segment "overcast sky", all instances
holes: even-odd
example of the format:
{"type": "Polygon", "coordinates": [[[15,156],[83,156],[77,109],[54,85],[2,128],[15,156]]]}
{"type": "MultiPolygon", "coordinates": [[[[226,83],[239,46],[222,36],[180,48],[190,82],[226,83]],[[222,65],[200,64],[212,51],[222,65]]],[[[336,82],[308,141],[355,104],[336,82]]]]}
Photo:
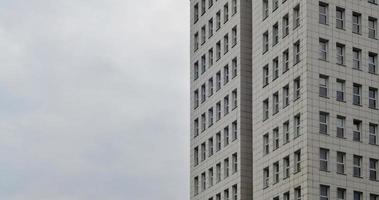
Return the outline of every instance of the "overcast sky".
{"type": "Polygon", "coordinates": [[[189,146],[189,40],[189,0],[0,0],[0,199],[9,200],[182,200],[188,199],[189,146]]]}

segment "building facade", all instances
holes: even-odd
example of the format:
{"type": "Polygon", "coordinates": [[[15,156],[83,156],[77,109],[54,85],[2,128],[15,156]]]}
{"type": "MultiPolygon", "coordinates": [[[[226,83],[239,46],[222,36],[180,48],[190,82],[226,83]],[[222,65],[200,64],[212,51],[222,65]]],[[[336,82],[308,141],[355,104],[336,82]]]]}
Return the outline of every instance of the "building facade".
{"type": "Polygon", "coordinates": [[[379,44],[378,37],[378,28],[379,8],[377,0],[222,0],[191,0],[191,195],[192,200],[311,200],[315,199],[326,200],[332,199],[379,200],[379,148],[378,127],[379,121],[378,90],[379,86],[378,63],[379,44]]]}

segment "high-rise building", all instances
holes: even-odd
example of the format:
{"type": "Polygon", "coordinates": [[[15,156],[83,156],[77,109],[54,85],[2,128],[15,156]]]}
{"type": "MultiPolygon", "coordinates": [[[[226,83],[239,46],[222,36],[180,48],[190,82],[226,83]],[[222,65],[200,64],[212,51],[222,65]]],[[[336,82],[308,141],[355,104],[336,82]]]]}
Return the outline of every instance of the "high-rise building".
{"type": "Polygon", "coordinates": [[[378,131],[379,117],[378,94],[379,83],[378,64],[379,43],[378,30],[379,6],[377,0],[191,0],[191,195],[191,200],[341,200],[345,199],[360,200],[379,200],[379,139],[378,131]]]}

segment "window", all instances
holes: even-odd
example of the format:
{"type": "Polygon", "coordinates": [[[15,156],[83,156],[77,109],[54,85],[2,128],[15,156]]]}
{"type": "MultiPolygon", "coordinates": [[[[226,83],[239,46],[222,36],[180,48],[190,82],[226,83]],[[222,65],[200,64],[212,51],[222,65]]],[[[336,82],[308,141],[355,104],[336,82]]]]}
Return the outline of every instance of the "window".
{"type": "Polygon", "coordinates": [[[288,155],[287,157],[283,158],[283,179],[288,178],[290,175],[290,159],[288,155]]]}
{"type": "Polygon", "coordinates": [[[285,192],[283,195],[283,200],[290,200],[290,193],[289,192],[285,192]]]}
{"type": "Polygon", "coordinates": [[[378,125],[376,124],[370,123],[369,126],[369,144],[377,145],[378,144],[377,139],[378,125]]]}
{"type": "Polygon", "coordinates": [[[199,92],[200,91],[196,90],[194,92],[194,108],[196,109],[199,105],[199,92]]]}
{"type": "Polygon", "coordinates": [[[263,101],[263,120],[267,120],[269,117],[269,100],[267,99],[263,101]]]}
{"type": "Polygon", "coordinates": [[[196,177],[194,179],[194,195],[198,195],[199,191],[199,179],[200,178],[196,177]]]}
{"type": "Polygon", "coordinates": [[[322,24],[327,25],[328,23],[328,4],[324,3],[325,2],[320,2],[319,5],[319,23],[322,24]]]}
{"type": "Polygon", "coordinates": [[[289,17],[287,13],[284,17],[283,15],[282,22],[282,32],[283,38],[287,36],[288,34],[289,36],[289,17]]]}
{"type": "Polygon", "coordinates": [[[353,104],[356,105],[361,105],[361,95],[362,91],[361,91],[362,89],[361,88],[362,86],[358,84],[353,84],[353,104]]]}
{"type": "Polygon", "coordinates": [[[194,150],[194,166],[197,166],[199,163],[199,152],[198,147],[195,147],[194,150]]]}
{"type": "Polygon", "coordinates": [[[298,40],[295,44],[294,42],[294,52],[293,50],[294,54],[294,65],[295,65],[300,62],[300,43],[298,40]]]}
{"type": "Polygon", "coordinates": [[[198,61],[194,63],[194,80],[197,80],[199,76],[199,68],[198,61]]]}
{"type": "Polygon", "coordinates": [[[238,160],[237,153],[236,153],[232,155],[232,172],[233,174],[237,172],[238,170],[238,160]]]}
{"type": "Polygon", "coordinates": [[[346,189],[342,188],[337,188],[337,200],[346,200],[346,189]]]}
{"type": "Polygon", "coordinates": [[[213,137],[212,137],[208,139],[208,157],[212,156],[214,154],[214,150],[213,137]]]}
{"type": "Polygon", "coordinates": [[[213,124],[213,108],[214,107],[208,109],[208,127],[212,126],[213,124]]]}
{"type": "Polygon", "coordinates": [[[368,34],[369,38],[376,39],[377,37],[377,19],[372,17],[369,17],[368,20],[368,34]]]}
{"type": "Polygon", "coordinates": [[[322,97],[328,97],[328,78],[329,80],[328,76],[322,75],[320,75],[319,78],[319,96],[322,97]]]}
{"type": "Polygon", "coordinates": [[[221,57],[221,43],[219,40],[216,44],[216,60],[219,60],[221,57]]]}
{"type": "Polygon", "coordinates": [[[234,58],[232,61],[232,78],[236,77],[238,72],[237,59],[238,58],[234,58]]]}
{"type": "Polygon", "coordinates": [[[204,161],[206,158],[206,145],[207,144],[203,143],[201,145],[201,161],[204,161]]]}
{"type": "Polygon", "coordinates": [[[374,194],[370,194],[370,199],[368,200],[379,200],[379,195],[374,194]]]}
{"type": "Polygon", "coordinates": [[[236,14],[237,12],[237,0],[232,0],[232,15],[236,14]]]}
{"type": "MultiPolygon", "coordinates": [[[[368,2],[373,4],[377,4],[377,0],[368,0],[368,2]]],[[[371,200],[371,199],[370,198],[370,200],[371,200]]]]}
{"type": "Polygon", "coordinates": [[[216,135],[216,152],[221,150],[221,134],[219,131],[216,135]]]}
{"type": "Polygon", "coordinates": [[[345,81],[340,79],[337,79],[336,82],[337,83],[336,86],[336,100],[339,101],[345,101],[345,94],[344,96],[345,90],[345,81]]]}
{"type": "Polygon", "coordinates": [[[201,0],[201,15],[203,15],[206,11],[206,1],[205,0],[201,0]]]}
{"type": "Polygon", "coordinates": [[[227,2],[224,6],[224,23],[226,23],[228,21],[229,17],[229,7],[227,2]]]}
{"type": "Polygon", "coordinates": [[[353,195],[354,193],[354,200],[363,200],[363,193],[358,191],[354,191],[353,195]]]}
{"type": "Polygon", "coordinates": [[[220,101],[216,103],[216,121],[220,120],[221,118],[221,102],[220,101]]]}
{"type": "MultiPolygon", "coordinates": [[[[221,181],[221,163],[217,163],[219,164],[216,164],[216,181],[217,183],[221,181]]],[[[216,199],[218,199],[217,196],[216,199]]]]}
{"type": "Polygon", "coordinates": [[[337,64],[344,65],[345,63],[345,45],[338,43],[336,45],[336,52],[337,64]]]}
{"type": "Polygon", "coordinates": [[[283,63],[283,73],[287,72],[289,69],[289,51],[288,49],[284,51],[282,56],[284,57],[282,57],[283,61],[282,59],[283,63]]]}
{"type": "Polygon", "coordinates": [[[194,137],[197,137],[199,134],[199,121],[200,120],[196,119],[194,121],[194,137]]]}
{"type": "Polygon", "coordinates": [[[279,196],[277,196],[272,199],[274,200],[279,200],[279,196]]]}
{"type": "Polygon", "coordinates": [[[201,29],[201,44],[203,45],[206,41],[206,28],[204,25],[201,29]]]}
{"type": "Polygon", "coordinates": [[[376,109],[377,107],[377,103],[378,89],[374,88],[371,88],[370,86],[369,91],[369,108],[376,109]]]}
{"type": "Polygon", "coordinates": [[[294,128],[294,133],[295,131],[294,136],[295,138],[299,136],[300,136],[301,132],[300,134],[301,125],[300,127],[301,123],[300,114],[299,114],[295,116],[294,119],[294,123],[295,127],[294,128]]]}
{"type": "Polygon", "coordinates": [[[301,200],[301,187],[300,186],[294,189],[294,193],[295,199],[293,200],[301,200]]]}
{"type": "Polygon", "coordinates": [[[201,87],[201,103],[203,103],[206,99],[206,86],[204,83],[201,87]]]}
{"type": "Polygon", "coordinates": [[[263,188],[267,188],[269,185],[269,168],[267,167],[263,169],[263,188]]]}
{"type": "Polygon", "coordinates": [[[357,142],[361,141],[361,131],[362,121],[358,120],[353,120],[353,128],[354,126],[353,135],[353,141],[359,141],[357,142]]]}
{"type": "Polygon", "coordinates": [[[293,10],[293,21],[294,29],[296,29],[299,25],[300,27],[300,5],[297,5],[293,10]]]}
{"type": "Polygon", "coordinates": [[[224,115],[227,115],[229,112],[229,96],[228,95],[224,97],[224,115]]]}
{"type": "Polygon", "coordinates": [[[199,47],[199,34],[197,31],[194,35],[194,51],[197,51],[199,47]]]}
{"type": "Polygon", "coordinates": [[[206,115],[204,112],[201,116],[201,130],[202,132],[205,131],[206,127],[206,115]]]}
{"type": "Polygon", "coordinates": [[[263,67],[263,87],[269,84],[269,69],[268,65],[267,65],[263,67]]]}
{"type": "Polygon", "coordinates": [[[283,87],[283,91],[282,96],[283,94],[283,108],[287,107],[289,104],[289,85],[287,85],[283,87]]]}
{"type": "Polygon", "coordinates": [[[227,33],[224,37],[224,54],[226,54],[229,50],[229,37],[227,33]]]}
{"type": "Polygon", "coordinates": [[[208,96],[212,96],[213,94],[213,78],[210,78],[208,81],[208,96]]]}
{"type": "Polygon", "coordinates": [[[221,11],[218,11],[216,14],[216,30],[219,30],[221,26],[221,11]]]}
{"type": "Polygon", "coordinates": [[[331,187],[324,185],[320,185],[320,200],[329,200],[329,188],[331,187]]]}
{"type": "Polygon", "coordinates": [[[329,155],[329,151],[328,149],[320,148],[320,171],[328,171],[328,167],[329,155]]]}
{"type": "Polygon", "coordinates": [[[299,150],[295,152],[294,155],[294,172],[297,173],[301,171],[301,151],[299,150]]]}
{"type": "Polygon", "coordinates": [[[210,168],[208,171],[208,183],[209,187],[213,186],[213,168],[210,168]]]}
{"type": "Polygon", "coordinates": [[[356,177],[361,177],[361,173],[362,157],[360,156],[354,155],[353,158],[353,176],[356,177]]]}
{"type": "Polygon", "coordinates": [[[198,21],[199,17],[199,7],[198,3],[194,5],[194,23],[196,23],[198,21]]]}
{"type": "Polygon", "coordinates": [[[273,130],[273,150],[275,150],[279,148],[279,129],[278,127],[274,129],[273,130]]]}
{"type": "Polygon", "coordinates": [[[341,116],[337,116],[336,121],[337,129],[336,133],[338,134],[336,136],[339,138],[344,138],[345,136],[345,121],[346,121],[345,117],[341,116]]]}
{"type": "Polygon", "coordinates": [[[278,36],[279,28],[278,23],[274,24],[273,27],[272,38],[273,44],[271,45],[275,46],[279,41],[279,34],[278,36]]]}
{"type": "Polygon", "coordinates": [[[275,162],[273,165],[273,182],[274,184],[279,182],[279,162],[275,162]]]}
{"type": "Polygon", "coordinates": [[[371,159],[370,157],[369,162],[369,179],[375,181],[377,180],[377,176],[378,164],[378,160],[376,159],[371,159]]]}
{"type": "Polygon", "coordinates": [[[238,108],[237,107],[238,103],[236,102],[238,101],[237,96],[237,89],[236,89],[232,91],[232,109],[238,108]]]}
{"type": "Polygon", "coordinates": [[[225,178],[229,177],[229,159],[227,158],[225,159],[224,160],[224,178],[225,178]]]}
{"type": "Polygon", "coordinates": [[[208,8],[212,7],[213,5],[213,0],[208,0],[208,8]]]}
{"type": "Polygon", "coordinates": [[[229,68],[227,64],[226,67],[225,65],[223,70],[224,72],[224,78],[223,76],[224,79],[223,85],[224,83],[224,85],[228,83],[229,81],[229,68]]]}
{"type": "Polygon", "coordinates": [[[359,13],[353,12],[352,17],[352,32],[357,34],[361,34],[361,14],[359,13]]]}
{"type": "Polygon", "coordinates": [[[337,160],[336,164],[337,162],[337,173],[344,174],[345,174],[345,160],[346,154],[343,152],[337,152],[337,157],[336,162],[337,160]]]}
{"type": "Polygon", "coordinates": [[[269,135],[268,133],[264,135],[263,138],[263,154],[266,155],[269,153],[269,135]]]}
{"type": "Polygon", "coordinates": [[[267,52],[269,48],[269,40],[268,36],[269,38],[268,31],[266,31],[263,35],[263,41],[262,39],[263,43],[263,53],[267,52]]]}
{"type": "Polygon", "coordinates": [[[237,43],[237,26],[236,26],[232,28],[232,47],[234,47],[237,43]]]}
{"type": "Polygon", "coordinates": [[[300,98],[300,86],[301,88],[300,83],[300,77],[299,77],[295,79],[294,82],[294,100],[298,100],[296,99],[300,98]]]}
{"type": "Polygon", "coordinates": [[[267,18],[269,15],[269,11],[268,0],[263,0],[262,4],[263,6],[263,10],[262,13],[263,11],[262,17],[263,15],[263,20],[267,18]]]}
{"type": "Polygon", "coordinates": [[[355,48],[353,48],[353,69],[357,69],[359,70],[361,66],[361,49],[355,48]]]}
{"type": "Polygon", "coordinates": [[[277,92],[273,94],[273,115],[279,112],[279,93],[277,92]]]}
{"type": "Polygon", "coordinates": [[[238,132],[237,121],[234,121],[232,124],[232,139],[233,141],[237,139],[238,137],[238,132]]]}
{"type": "Polygon", "coordinates": [[[213,35],[213,18],[211,18],[210,20],[209,18],[208,25],[208,38],[212,37],[213,35]]]}
{"type": "Polygon", "coordinates": [[[377,72],[377,54],[375,53],[369,52],[368,63],[368,69],[369,73],[376,74],[377,72]]]}
{"type": "Polygon", "coordinates": [[[273,71],[273,80],[277,79],[279,76],[279,61],[277,56],[275,59],[274,57],[273,63],[273,67],[272,65],[273,71]]]}
{"type": "Polygon", "coordinates": [[[319,41],[319,59],[326,61],[327,61],[328,57],[328,40],[327,40],[320,38],[319,41]]]}
{"type": "Polygon", "coordinates": [[[283,144],[284,144],[288,143],[290,139],[289,132],[289,121],[287,121],[283,123],[283,144]]]}
{"type": "Polygon", "coordinates": [[[232,188],[232,200],[237,200],[238,198],[238,190],[237,185],[233,185],[232,188]]]}
{"type": "Polygon", "coordinates": [[[219,70],[216,74],[216,91],[220,90],[221,88],[221,73],[219,70]]]}
{"type": "Polygon", "coordinates": [[[336,28],[340,29],[344,29],[345,25],[345,9],[338,7],[336,7],[336,28]]]}
{"type": "Polygon", "coordinates": [[[216,200],[221,200],[221,193],[217,193],[219,194],[216,194],[216,200]]]}
{"type": "Polygon", "coordinates": [[[202,55],[201,60],[201,72],[202,74],[205,73],[206,69],[206,55],[204,55],[206,54],[202,55]]]}
{"type": "Polygon", "coordinates": [[[213,61],[214,63],[213,56],[213,48],[211,48],[210,50],[209,48],[208,55],[208,63],[209,67],[213,66],[213,61]]]}
{"type": "Polygon", "coordinates": [[[319,115],[319,130],[320,134],[328,134],[328,128],[329,114],[325,112],[320,112],[319,115]]]}
{"type": "Polygon", "coordinates": [[[279,6],[279,0],[272,0],[273,4],[273,13],[279,6]]]}
{"type": "Polygon", "coordinates": [[[225,148],[228,144],[229,146],[229,127],[227,127],[229,126],[225,127],[223,133],[224,131],[224,146],[225,148]]]}
{"type": "Polygon", "coordinates": [[[201,187],[202,191],[205,191],[206,189],[206,173],[205,172],[201,174],[201,187]]]}

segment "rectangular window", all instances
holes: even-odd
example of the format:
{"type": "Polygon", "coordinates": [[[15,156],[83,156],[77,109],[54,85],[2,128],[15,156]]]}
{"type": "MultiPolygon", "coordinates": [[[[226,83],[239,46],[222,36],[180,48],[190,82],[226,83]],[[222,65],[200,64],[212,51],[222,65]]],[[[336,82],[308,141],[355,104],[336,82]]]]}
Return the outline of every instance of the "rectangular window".
{"type": "MultiPolygon", "coordinates": [[[[216,164],[216,181],[217,183],[221,181],[221,163],[217,163],[219,164],[216,164]]],[[[217,200],[217,197],[216,198],[217,200]]]]}
{"type": "Polygon", "coordinates": [[[358,69],[358,71],[361,67],[361,56],[362,52],[361,49],[355,48],[353,48],[353,69],[358,69]]]}
{"type": "Polygon", "coordinates": [[[224,134],[224,146],[225,148],[228,144],[229,146],[229,127],[227,127],[229,126],[225,127],[223,132],[224,134]]]}
{"type": "Polygon", "coordinates": [[[285,144],[289,142],[290,141],[289,130],[289,121],[287,121],[283,123],[283,144],[285,144]]]}
{"type": "Polygon", "coordinates": [[[353,123],[353,128],[354,126],[353,133],[353,141],[357,141],[360,142],[361,140],[361,133],[362,125],[362,121],[358,120],[355,120],[354,118],[353,123]]]}
{"type": "Polygon", "coordinates": [[[204,112],[201,116],[201,130],[202,132],[205,131],[206,127],[206,115],[204,112]]]}
{"type": "Polygon", "coordinates": [[[337,173],[341,174],[345,174],[345,160],[346,154],[343,152],[337,152],[337,157],[336,161],[337,167],[337,173]]]}
{"type": "Polygon", "coordinates": [[[272,0],[273,4],[273,13],[279,6],[279,0],[272,0]]]}
{"type": "Polygon", "coordinates": [[[328,97],[328,82],[329,77],[324,75],[319,75],[319,96],[322,97],[328,97]]]}
{"type": "Polygon", "coordinates": [[[201,0],[201,15],[203,15],[206,11],[206,0],[201,0]]]}
{"type": "Polygon", "coordinates": [[[206,29],[205,24],[201,29],[201,45],[203,45],[206,41],[206,29]]]}
{"type": "Polygon", "coordinates": [[[210,78],[208,81],[208,96],[212,96],[213,94],[213,78],[210,78]]]}
{"type": "Polygon", "coordinates": [[[378,161],[379,160],[375,159],[370,158],[369,161],[369,179],[375,181],[379,180],[377,178],[378,162],[378,161]]]}
{"type": "Polygon", "coordinates": [[[194,51],[197,51],[199,47],[199,34],[197,31],[194,35],[194,51]]]}
{"type": "Polygon", "coordinates": [[[300,186],[294,189],[294,195],[295,199],[293,200],[301,200],[301,187],[300,186]]]}
{"type": "Polygon", "coordinates": [[[362,27],[361,18],[361,14],[359,13],[353,12],[352,15],[352,32],[357,34],[361,34],[361,25],[362,27]]]}
{"type": "Polygon", "coordinates": [[[319,2],[319,23],[322,24],[327,25],[328,23],[328,4],[323,2],[319,2]]]}
{"type": "Polygon", "coordinates": [[[205,102],[206,98],[206,86],[204,83],[201,87],[201,103],[205,102]]]}
{"type": "Polygon", "coordinates": [[[275,59],[274,57],[273,63],[273,67],[272,65],[273,71],[273,80],[277,79],[279,76],[279,60],[277,56],[275,59]]]}
{"type": "Polygon", "coordinates": [[[201,146],[201,161],[204,161],[206,158],[206,143],[202,143],[201,146]]]}
{"type": "Polygon", "coordinates": [[[319,59],[326,61],[328,60],[328,40],[320,38],[319,41],[319,59]]]}
{"type": "Polygon", "coordinates": [[[221,102],[220,101],[216,103],[216,121],[219,121],[221,118],[221,102]]]}
{"type": "Polygon", "coordinates": [[[219,70],[216,74],[216,91],[220,90],[221,88],[221,73],[219,70]]]}
{"type": "Polygon", "coordinates": [[[224,85],[228,83],[229,81],[229,68],[227,64],[226,67],[225,65],[223,69],[224,75],[223,79],[224,77],[223,85],[224,83],[224,85]]]}
{"type": "Polygon", "coordinates": [[[295,29],[300,26],[300,5],[297,5],[293,10],[293,21],[294,29],[295,29]]]}
{"type": "Polygon", "coordinates": [[[283,200],[290,200],[290,192],[285,192],[283,195],[283,200]]]}
{"type": "Polygon", "coordinates": [[[269,100],[267,99],[263,101],[263,120],[267,120],[269,117],[269,100]]]}
{"type": "Polygon", "coordinates": [[[264,66],[262,72],[263,70],[263,87],[268,85],[269,83],[269,69],[268,65],[266,65],[264,66]]]}
{"type": "Polygon", "coordinates": [[[233,199],[231,200],[237,200],[238,198],[238,190],[237,185],[233,185],[232,188],[232,197],[233,199]]]}
{"type": "Polygon", "coordinates": [[[221,11],[218,11],[216,14],[216,30],[219,30],[221,26],[221,11]]]}
{"type": "Polygon", "coordinates": [[[216,152],[221,150],[221,134],[219,131],[216,135],[216,152]]]}
{"type": "Polygon", "coordinates": [[[198,89],[194,91],[194,108],[196,109],[199,105],[199,93],[198,89]]]}
{"type": "Polygon", "coordinates": [[[279,181],[279,162],[277,162],[273,164],[273,184],[278,183],[279,181]]]}
{"type": "Polygon", "coordinates": [[[232,124],[232,139],[233,141],[237,139],[238,137],[238,130],[237,121],[234,121],[232,124]]]}
{"type": "Polygon", "coordinates": [[[287,13],[284,17],[283,15],[282,22],[282,34],[283,36],[282,35],[283,38],[287,36],[288,34],[289,36],[289,16],[287,13]]]}
{"type": "Polygon", "coordinates": [[[194,137],[197,137],[199,134],[199,121],[200,120],[196,119],[194,121],[194,137]]]}
{"type": "Polygon", "coordinates": [[[213,108],[214,107],[208,109],[208,127],[212,126],[213,124],[213,108]]]}
{"type": "Polygon", "coordinates": [[[345,101],[345,81],[340,79],[337,79],[336,82],[336,100],[339,101],[345,101]]]}
{"type": "Polygon", "coordinates": [[[279,27],[278,23],[274,24],[273,27],[272,38],[273,44],[271,45],[275,46],[279,41],[279,34],[278,36],[279,32],[279,27]]]}
{"type": "Polygon", "coordinates": [[[195,196],[198,195],[199,191],[199,179],[200,178],[196,177],[194,179],[194,194],[195,196]]]}
{"type": "Polygon", "coordinates": [[[233,174],[237,172],[238,170],[238,160],[237,153],[236,153],[232,155],[232,172],[233,174]]]}
{"type": "Polygon", "coordinates": [[[201,174],[201,187],[202,191],[205,191],[206,189],[206,173],[205,172],[201,174]]]}
{"type": "Polygon", "coordinates": [[[217,193],[219,194],[216,194],[216,200],[221,200],[221,193],[217,193]]]}
{"type": "Polygon", "coordinates": [[[212,137],[208,139],[208,157],[210,157],[214,154],[214,150],[213,137],[212,137]]]}
{"type": "Polygon", "coordinates": [[[273,130],[273,150],[275,150],[279,148],[279,129],[278,127],[274,129],[273,130]]]}
{"type": "Polygon", "coordinates": [[[337,128],[336,134],[338,135],[335,135],[339,138],[344,138],[345,136],[345,124],[346,118],[342,116],[337,116],[336,121],[336,126],[337,124],[336,130],[337,128]]]}
{"type": "Polygon", "coordinates": [[[273,115],[279,112],[279,93],[277,92],[273,94],[273,115]]]}
{"type": "Polygon", "coordinates": [[[300,77],[299,77],[295,79],[294,82],[294,101],[298,99],[298,97],[299,99],[301,94],[300,91],[301,86],[300,83],[300,77]]]}
{"type": "Polygon", "coordinates": [[[368,63],[368,69],[369,73],[376,74],[377,72],[377,54],[375,53],[369,52],[368,63]]]}
{"type": "Polygon", "coordinates": [[[197,166],[199,163],[199,151],[198,147],[195,147],[194,150],[194,166],[197,166]]]}
{"type": "Polygon", "coordinates": [[[369,126],[369,144],[376,145],[378,144],[377,140],[378,126],[377,124],[370,123],[369,126]]]}
{"type": "Polygon", "coordinates": [[[330,187],[325,185],[320,185],[320,200],[329,200],[330,187]]]}
{"type": "Polygon", "coordinates": [[[213,61],[214,63],[213,56],[213,48],[211,48],[210,50],[209,48],[208,55],[208,63],[209,67],[213,66],[213,61]]]}
{"type": "Polygon", "coordinates": [[[319,130],[320,134],[328,134],[328,130],[329,118],[329,113],[324,112],[320,112],[319,115],[319,130]]]}
{"type": "Polygon", "coordinates": [[[205,73],[206,69],[206,55],[204,55],[206,54],[202,55],[201,60],[201,72],[202,74],[205,73]]]}
{"type": "Polygon", "coordinates": [[[283,94],[283,108],[287,107],[289,104],[289,85],[287,85],[283,87],[283,91],[282,96],[283,94]]]}
{"type": "Polygon", "coordinates": [[[379,89],[373,88],[371,88],[370,86],[369,91],[369,108],[376,109],[377,107],[378,90],[379,89]]]}
{"type": "Polygon", "coordinates": [[[237,96],[237,89],[236,89],[232,91],[232,109],[235,110],[233,109],[237,108],[238,103],[236,102],[238,101],[237,96]]]}
{"type": "Polygon", "coordinates": [[[267,30],[264,34],[263,32],[263,41],[262,39],[263,43],[263,53],[266,53],[268,51],[269,47],[269,35],[267,30]]]}
{"type": "Polygon", "coordinates": [[[234,58],[232,61],[232,78],[236,77],[238,73],[238,71],[237,58],[234,58]]]}
{"type": "Polygon", "coordinates": [[[229,19],[229,6],[227,2],[224,6],[224,23],[226,23],[229,19]]]}
{"type": "Polygon", "coordinates": [[[229,177],[229,159],[227,158],[225,159],[224,160],[224,178],[225,178],[229,177]]]}
{"type": "Polygon", "coordinates": [[[340,29],[344,29],[345,25],[345,10],[344,8],[336,7],[336,28],[340,29]]]}
{"type": "Polygon", "coordinates": [[[199,76],[199,66],[198,61],[194,63],[194,80],[197,80],[199,76]]]}
{"type": "Polygon", "coordinates": [[[320,148],[320,171],[328,171],[328,167],[329,155],[329,151],[328,149],[320,148]]]}
{"type": "Polygon", "coordinates": [[[337,188],[337,200],[346,200],[346,189],[342,188],[337,188]]]}
{"type": "Polygon", "coordinates": [[[234,47],[237,43],[237,26],[236,26],[232,28],[232,47],[234,47]]]}
{"type": "Polygon", "coordinates": [[[213,168],[210,168],[208,171],[208,183],[209,187],[212,187],[213,185],[213,168]]]}
{"type": "Polygon", "coordinates": [[[219,60],[221,57],[221,43],[219,40],[216,44],[216,60],[219,60]]]}
{"type": "Polygon", "coordinates": [[[358,84],[353,84],[353,104],[356,105],[361,105],[361,98],[362,90],[362,86],[358,84]]]}
{"type": "Polygon", "coordinates": [[[288,49],[284,51],[282,57],[282,61],[283,63],[282,62],[283,72],[281,73],[284,73],[288,71],[289,69],[289,51],[288,49]]]}
{"type": "Polygon", "coordinates": [[[336,45],[336,54],[337,64],[344,65],[345,63],[345,45],[338,43],[336,45]]]}
{"type": "Polygon", "coordinates": [[[213,35],[213,18],[211,18],[210,20],[209,18],[208,25],[208,38],[212,37],[213,35]]]}
{"type": "Polygon", "coordinates": [[[369,38],[376,39],[377,37],[377,19],[372,17],[369,17],[368,20],[368,34],[369,38]]]}
{"type": "Polygon", "coordinates": [[[263,169],[263,188],[267,188],[269,185],[269,168],[267,167],[263,169]]]}
{"type": "Polygon", "coordinates": [[[229,50],[229,37],[227,33],[224,37],[224,54],[226,54],[229,50]]]}
{"type": "Polygon", "coordinates": [[[299,150],[295,152],[294,155],[294,173],[297,173],[301,171],[301,151],[299,150]]]}
{"type": "Polygon", "coordinates": [[[228,95],[224,97],[224,116],[228,114],[229,112],[229,96],[228,95]]]}
{"type": "Polygon", "coordinates": [[[294,58],[294,65],[295,65],[300,62],[300,41],[296,41],[298,42],[295,42],[293,46],[294,58]]]}
{"type": "Polygon", "coordinates": [[[269,7],[268,0],[263,0],[262,3],[263,7],[262,7],[263,9],[262,11],[263,15],[262,13],[263,20],[267,18],[269,15],[269,7]]]}
{"type": "Polygon", "coordinates": [[[363,193],[358,191],[354,191],[353,196],[354,194],[354,200],[363,200],[363,193]]]}
{"type": "Polygon", "coordinates": [[[194,6],[194,23],[196,23],[198,21],[199,17],[199,6],[197,2],[194,6]]]}
{"type": "Polygon", "coordinates": [[[361,174],[362,161],[362,157],[360,156],[354,155],[353,158],[353,176],[356,177],[361,177],[362,173],[361,174]]]}
{"type": "Polygon", "coordinates": [[[208,8],[212,7],[213,5],[213,0],[208,0],[208,8]]]}
{"type": "Polygon", "coordinates": [[[283,158],[283,179],[288,178],[290,175],[290,159],[288,155],[287,157],[283,158]]]}
{"type": "Polygon", "coordinates": [[[232,15],[236,14],[237,12],[237,0],[232,0],[232,15]]]}
{"type": "Polygon", "coordinates": [[[379,200],[379,195],[375,194],[370,194],[370,199],[368,200],[379,200]]]}
{"type": "Polygon", "coordinates": [[[294,126],[295,124],[294,131],[294,136],[295,138],[301,135],[301,123],[300,114],[299,114],[295,116],[294,119],[294,126]]]}
{"type": "Polygon", "coordinates": [[[266,155],[269,153],[269,135],[268,133],[264,135],[263,138],[263,154],[266,155]]]}

